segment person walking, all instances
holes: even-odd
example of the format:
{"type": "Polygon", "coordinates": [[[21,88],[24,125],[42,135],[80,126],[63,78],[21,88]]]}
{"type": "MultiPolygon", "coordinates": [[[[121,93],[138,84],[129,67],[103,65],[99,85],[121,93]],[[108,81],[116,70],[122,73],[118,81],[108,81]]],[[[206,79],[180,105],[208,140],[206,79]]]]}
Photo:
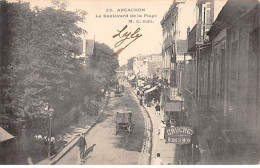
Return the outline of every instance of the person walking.
{"type": "Polygon", "coordinates": [[[80,154],[80,158],[82,163],[84,160],[85,147],[86,148],[87,148],[87,144],[83,133],[82,133],[78,141],[78,143],[80,154]]]}
{"type": "Polygon", "coordinates": [[[159,126],[159,130],[158,128],[159,132],[160,136],[159,134],[159,139],[163,140],[164,139],[166,138],[164,137],[166,125],[164,121],[161,120],[161,122],[159,126]]]}
{"type": "Polygon", "coordinates": [[[80,116],[80,112],[78,108],[76,108],[74,114],[74,120],[77,125],[78,123],[78,121],[80,116]]]}
{"type": "Polygon", "coordinates": [[[52,136],[50,140],[51,141],[50,146],[51,144],[51,155],[56,154],[56,149],[55,144],[56,142],[55,137],[52,136]]]}
{"type": "Polygon", "coordinates": [[[151,102],[151,106],[154,106],[155,104],[155,98],[152,98],[151,102]]]}
{"type": "Polygon", "coordinates": [[[84,102],[81,106],[81,110],[84,117],[87,112],[87,106],[84,102]]]}
{"type": "Polygon", "coordinates": [[[143,104],[143,101],[141,97],[139,101],[140,102],[140,106],[144,105],[143,104]]]}
{"type": "Polygon", "coordinates": [[[158,103],[155,107],[156,111],[155,113],[157,116],[160,115],[160,105],[158,103]]]}
{"type": "Polygon", "coordinates": [[[154,161],[153,165],[163,165],[163,162],[161,158],[160,157],[160,153],[157,153],[157,157],[154,161]]]}
{"type": "Polygon", "coordinates": [[[97,116],[98,115],[99,107],[98,103],[94,103],[95,116],[97,116]]]}

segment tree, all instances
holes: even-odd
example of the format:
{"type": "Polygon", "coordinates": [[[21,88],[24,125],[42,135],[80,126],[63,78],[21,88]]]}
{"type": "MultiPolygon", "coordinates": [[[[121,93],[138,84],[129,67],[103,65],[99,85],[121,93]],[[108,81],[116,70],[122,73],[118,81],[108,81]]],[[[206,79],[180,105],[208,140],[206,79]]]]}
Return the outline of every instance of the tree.
{"type": "Polygon", "coordinates": [[[98,89],[104,89],[106,86],[116,74],[115,70],[117,69],[119,65],[118,60],[116,56],[114,56],[114,52],[110,47],[103,43],[95,43],[95,51],[93,55],[90,59],[90,64],[93,71],[94,76],[93,77],[93,81],[95,82],[95,86],[99,86],[98,89]]]}
{"type": "Polygon", "coordinates": [[[2,96],[1,103],[6,110],[4,110],[7,115],[12,114],[17,117],[22,117],[26,114],[32,117],[38,113],[42,112],[41,103],[46,102],[56,104],[62,101],[71,94],[72,89],[77,87],[77,83],[72,80],[73,76],[79,71],[79,63],[73,56],[80,54],[79,48],[76,44],[80,41],[79,35],[87,32],[76,25],[84,20],[86,12],[77,10],[76,12],[66,11],[66,4],[55,1],[53,7],[48,7],[44,9],[35,8],[31,10],[28,3],[8,3],[1,0],[1,14],[3,14],[3,19],[1,19],[1,25],[5,25],[1,31],[1,76],[0,83],[2,96]]]}
{"type": "Polygon", "coordinates": [[[130,57],[132,58],[128,59],[127,63],[127,67],[129,70],[133,70],[133,67],[134,57],[130,57]]]}
{"type": "Polygon", "coordinates": [[[99,91],[107,87],[110,79],[115,74],[115,70],[118,66],[118,61],[113,52],[106,44],[95,43],[95,52],[91,60],[92,68],[91,72],[87,71],[81,63],[73,56],[81,54],[80,48],[78,45],[80,41],[80,35],[87,32],[78,26],[77,22],[83,22],[87,12],[79,10],[75,12],[65,10],[68,4],[57,1],[53,1],[53,7],[49,7],[42,9],[36,7],[32,9],[29,7],[29,3],[8,3],[5,1],[0,1],[0,7],[2,16],[0,20],[1,28],[0,40],[1,44],[1,60],[0,64],[1,68],[0,80],[1,98],[1,104],[3,108],[3,115],[14,118],[20,117],[33,120],[43,114],[45,118],[48,114],[43,105],[47,103],[53,106],[55,110],[54,120],[59,117],[63,117],[65,112],[69,112],[72,107],[83,103],[86,95],[92,95],[92,98],[101,93],[99,91]]]}

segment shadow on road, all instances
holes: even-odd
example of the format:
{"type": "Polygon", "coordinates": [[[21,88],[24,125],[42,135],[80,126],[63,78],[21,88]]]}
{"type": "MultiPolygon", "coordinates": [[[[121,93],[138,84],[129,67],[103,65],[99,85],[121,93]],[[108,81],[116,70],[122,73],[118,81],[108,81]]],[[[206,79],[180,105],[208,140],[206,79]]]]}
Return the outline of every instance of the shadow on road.
{"type": "Polygon", "coordinates": [[[85,152],[83,157],[84,159],[85,162],[88,158],[87,157],[90,153],[94,151],[94,146],[95,148],[96,144],[94,144],[88,148],[85,152]]]}

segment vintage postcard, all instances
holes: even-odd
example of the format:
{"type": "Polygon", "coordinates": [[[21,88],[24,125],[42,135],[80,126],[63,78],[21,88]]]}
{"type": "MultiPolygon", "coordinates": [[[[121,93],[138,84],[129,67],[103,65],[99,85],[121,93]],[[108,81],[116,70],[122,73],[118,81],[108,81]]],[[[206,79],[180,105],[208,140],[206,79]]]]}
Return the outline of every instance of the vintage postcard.
{"type": "Polygon", "coordinates": [[[260,0],[1,0],[0,5],[0,165],[256,165],[260,163],[260,20],[260,0]]]}

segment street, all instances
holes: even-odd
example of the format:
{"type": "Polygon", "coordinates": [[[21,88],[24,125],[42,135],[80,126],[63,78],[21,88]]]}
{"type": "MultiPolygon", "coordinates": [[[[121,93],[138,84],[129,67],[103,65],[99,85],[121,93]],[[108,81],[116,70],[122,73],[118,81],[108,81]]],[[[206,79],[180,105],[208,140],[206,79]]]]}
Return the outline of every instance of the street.
{"type": "MultiPolygon", "coordinates": [[[[89,165],[137,165],[140,154],[142,147],[144,135],[144,123],[142,114],[139,106],[130,91],[129,87],[125,87],[125,90],[122,97],[115,97],[114,93],[112,93],[108,105],[96,126],[87,134],[85,138],[87,143],[87,148],[85,156],[85,160],[84,164],[89,165]],[[128,109],[132,111],[132,122],[134,126],[132,134],[128,137],[126,133],[121,133],[115,134],[115,119],[117,110],[123,107],[126,103],[128,105],[128,109]]],[[[79,148],[75,146],[59,161],[56,163],[60,165],[73,164],[80,164],[79,153],[79,148]]]]}
{"type": "Polygon", "coordinates": [[[46,1],[39,3],[29,0],[18,1],[6,0],[0,2],[0,29],[0,155],[0,165],[156,165],[243,165],[260,164],[260,9],[260,0],[171,0],[146,2],[141,0],[116,3],[104,1],[76,1],[72,0],[60,1],[46,1]]]}

